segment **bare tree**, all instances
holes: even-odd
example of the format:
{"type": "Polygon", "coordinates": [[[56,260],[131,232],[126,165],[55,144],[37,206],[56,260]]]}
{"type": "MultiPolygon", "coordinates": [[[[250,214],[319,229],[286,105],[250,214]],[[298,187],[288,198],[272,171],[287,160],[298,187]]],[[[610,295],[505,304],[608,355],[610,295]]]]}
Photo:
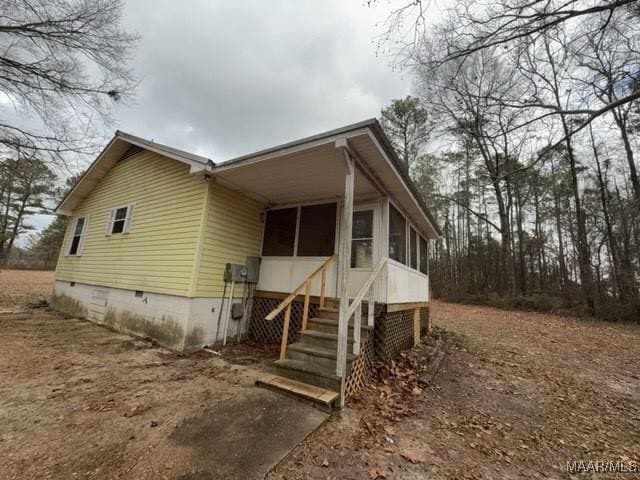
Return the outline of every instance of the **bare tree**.
{"type": "Polygon", "coordinates": [[[618,105],[609,111],[619,132],[623,145],[636,202],[640,205],[640,183],[631,142],[631,115],[637,107],[637,100],[619,104],[619,101],[635,91],[640,83],[640,74],[637,67],[640,63],[640,26],[635,18],[633,22],[619,15],[612,15],[606,34],[593,33],[590,29],[575,42],[567,46],[576,60],[577,67],[584,72],[575,80],[584,90],[584,96],[594,95],[604,103],[618,105]]]}
{"type": "MultiPolygon", "coordinates": [[[[429,68],[417,71],[425,103],[441,125],[467,148],[472,147],[478,154],[473,167],[480,179],[491,186],[498,215],[501,244],[500,264],[502,269],[500,291],[513,292],[515,287],[512,251],[512,230],[510,210],[512,203],[510,177],[508,173],[515,168],[522,142],[510,133],[515,122],[519,120],[517,113],[498,103],[494,99],[517,95],[513,80],[513,73],[495,53],[485,49],[466,62],[449,63],[436,71],[429,68]]],[[[474,212],[464,202],[456,201],[467,213],[474,212]]],[[[466,166],[464,173],[467,178],[471,167],[466,166]]],[[[478,219],[484,216],[473,213],[478,219]]],[[[489,225],[496,226],[486,218],[489,225]]]]}
{"type": "MultiPolygon", "coordinates": [[[[595,37],[607,37],[617,23],[611,19],[622,17],[631,19],[623,24],[630,26],[638,22],[640,11],[637,0],[613,0],[605,2],[597,0],[523,0],[475,1],[465,0],[453,3],[444,12],[443,21],[434,23],[427,21],[429,2],[425,0],[399,0],[387,20],[384,35],[389,43],[398,46],[399,63],[412,66],[423,60],[418,53],[432,47],[431,37],[446,38],[446,42],[429,58],[428,66],[434,70],[446,63],[459,63],[474,56],[478,52],[500,49],[505,55],[520,48],[521,44],[535,41],[555,29],[567,25],[571,34],[567,41],[571,43],[579,43],[584,35],[595,37]]],[[[578,117],[581,121],[575,124],[568,134],[573,135],[581,131],[592,121],[623,105],[640,99],[640,82],[636,81],[634,86],[611,102],[601,97],[575,108],[569,108],[526,99],[514,102],[514,106],[539,112],[536,119],[562,115],[578,117]]],[[[639,41],[635,32],[631,39],[635,44],[639,41]]],[[[563,143],[565,139],[558,139],[557,144],[563,143]]]]}
{"type": "Polygon", "coordinates": [[[0,109],[0,147],[5,155],[15,156],[16,151],[27,157],[36,156],[60,160],[68,153],[88,153],[92,151],[91,132],[96,123],[106,120],[113,103],[129,95],[134,85],[133,76],[126,66],[136,38],[120,29],[122,0],[4,0],[0,5],[0,96],[5,108],[0,109]]]}

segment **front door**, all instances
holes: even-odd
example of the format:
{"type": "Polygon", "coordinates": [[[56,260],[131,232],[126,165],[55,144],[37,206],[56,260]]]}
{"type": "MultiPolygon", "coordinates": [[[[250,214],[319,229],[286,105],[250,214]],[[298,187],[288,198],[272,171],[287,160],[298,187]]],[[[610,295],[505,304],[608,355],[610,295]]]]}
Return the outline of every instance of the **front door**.
{"type": "Polygon", "coordinates": [[[361,205],[354,207],[352,226],[352,236],[350,261],[349,290],[349,296],[354,297],[369,276],[379,260],[379,248],[380,210],[379,205],[373,205],[361,205]]]}

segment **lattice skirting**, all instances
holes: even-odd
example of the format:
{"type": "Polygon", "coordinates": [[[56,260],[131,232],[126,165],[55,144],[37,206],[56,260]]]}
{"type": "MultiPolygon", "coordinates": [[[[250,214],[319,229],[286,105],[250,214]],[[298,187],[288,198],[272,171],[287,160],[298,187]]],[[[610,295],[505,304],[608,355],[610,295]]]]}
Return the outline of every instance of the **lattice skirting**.
{"type": "Polygon", "coordinates": [[[421,325],[420,330],[421,335],[426,335],[431,332],[430,323],[430,314],[429,307],[420,307],[420,321],[421,325]]]}
{"type": "Polygon", "coordinates": [[[345,396],[347,400],[352,396],[360,391],[362,387],[367,384],[371,375],[374,361],[374,338],[372,332],[361,346],[360,354],[353,364],[351,371],[345,380],[345,396]]]}
{"type": "Polygon", "coordinates": [[[374,348],[377,359],[386,362],[392,360],[402,351],[413,347],[414,343],[414,309],[387,313],[382,313],[376,318],[374,335],[375,339],[375,344],[374,348]]]}
{"type": "MultiPolygon", "coordinates": [[[[395,312],[386,312],[386,304],[375,304],[375,327],[361,347],[361,353],[352,366],[351,372],[345,380],[346,399],[357,393],[369,381],[374,361],[380,361],[387,362],[393,359],[402,351],[414,346],[414,309],[395,312]]],[[[250,339],[258,342],[279,344],[282,336],[284,317],[284,312],[280,314],[271,322],[264,319],[281,301],[275,298],[261,297],[256,296],[253,300],[248,335],[250,339]]],[[[294,301],[292,305],[288,343],[292,343],[298,339],[301,330],[303,301],[294,301]]],[[[422,307],[420,311],[421,333],[426,333],[429,325],[429,307],[422,307]]],[[[309,319],[317,315],[318,307],[317,303],[309,303],[309,319]]],[[[366,303],[363,307],[363,322],[366,322],[366,303]]]]}
{"type": "MultiPolygon", "coordinates": [[[[265,320],[266,315],[276,308],[282,300],[273,298],[261,297],[256,296],[253,300],[248,334],[249,338],[255,341],[265,343],[280,343],[282,337],[284,318],[284,312],[282,312],[272,321],[265,320]]],[[[297,301],[293,301],[290,321],[288,342],[289,344],[297,340],[301,329],[302,319],[303,302],[297,301]]],[[[318,305],[310,302],[309,309],[309,318],[313,318],[317,315],[318,305]]]]}

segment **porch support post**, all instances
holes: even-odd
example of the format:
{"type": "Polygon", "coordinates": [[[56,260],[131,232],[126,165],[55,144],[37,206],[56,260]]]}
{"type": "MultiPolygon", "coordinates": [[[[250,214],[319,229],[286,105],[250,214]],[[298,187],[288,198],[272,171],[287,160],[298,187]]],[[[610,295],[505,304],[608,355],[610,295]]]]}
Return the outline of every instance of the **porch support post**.
{"type": "Polygon", "coordinates": [[[341,402],[344,398],[344,379],[346,372],[346,368],[348,329],[349,320],[347,314],[349,307],[349,299],[348,294],[351,244],[352,236],[352,223],[354,196],[354,185],[355,167],[353,158],[348,154],[346,139],[336,141],[336,147],[341,148],[344,155],[346,166],[344,202],[339,248],[339,256],[338,260],[340,293],[338,337],[336,371],[336,375],[343,380],[342,385],[341,402]]]}

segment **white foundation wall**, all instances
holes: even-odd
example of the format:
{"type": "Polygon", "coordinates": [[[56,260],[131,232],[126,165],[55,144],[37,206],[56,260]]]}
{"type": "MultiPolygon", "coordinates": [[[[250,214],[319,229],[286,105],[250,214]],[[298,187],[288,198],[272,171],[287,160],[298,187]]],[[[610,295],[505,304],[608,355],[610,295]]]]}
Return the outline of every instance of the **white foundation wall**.
{"type": "MultiPolygon", "coordinates": [[[[194,351],[204,346],[221,343],[224,337],[224,328],[228,299],[214,298],[191,298],[172,295],[142,292],[141,296],[136,296],[135,291],[56,280],[52,302],[53,307],[70,315],[79,316],[122,332],[152,339],[162,345],[178,351],[194,351]]],[[[241,319],[228,318],[227,343],[234,342],[245,335],[248,327],[248,312],[250,312],[250,302],[245,302],[241,319]]],[[[237,296],[232,302],[243,303],[243,299],[237,296]]]]}

